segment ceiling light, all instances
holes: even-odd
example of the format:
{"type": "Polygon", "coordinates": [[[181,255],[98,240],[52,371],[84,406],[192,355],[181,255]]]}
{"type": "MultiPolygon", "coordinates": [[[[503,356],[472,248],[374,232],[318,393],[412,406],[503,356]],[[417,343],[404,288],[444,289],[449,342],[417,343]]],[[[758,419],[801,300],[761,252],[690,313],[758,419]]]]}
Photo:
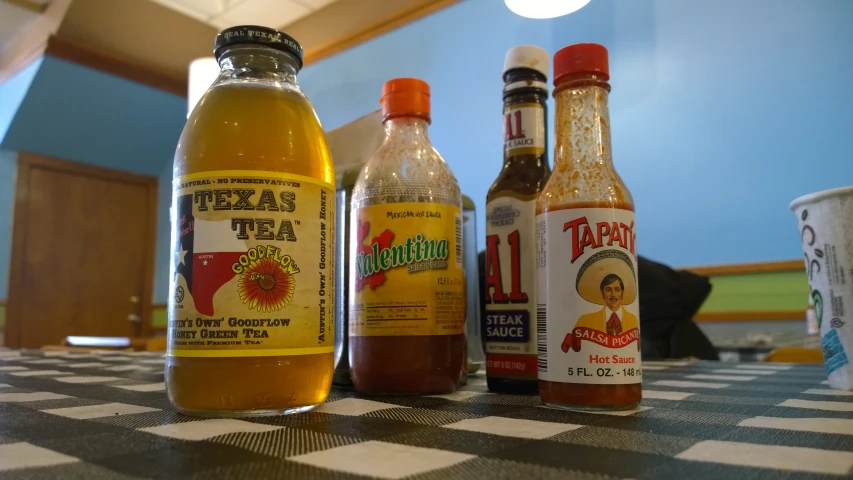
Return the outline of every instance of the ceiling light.
{"type": "Polygon", "coordinates": [[[523,17],[538,19],[554,18],[572,13],[582,8],[588,4],[591,0],[505,0],[505,3],[511,11],[523,17]]]}

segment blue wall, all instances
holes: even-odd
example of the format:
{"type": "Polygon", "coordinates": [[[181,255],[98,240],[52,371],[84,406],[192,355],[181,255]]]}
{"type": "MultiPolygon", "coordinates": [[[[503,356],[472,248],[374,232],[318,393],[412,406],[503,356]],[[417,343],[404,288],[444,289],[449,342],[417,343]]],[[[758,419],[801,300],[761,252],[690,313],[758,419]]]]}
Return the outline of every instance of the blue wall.
{"type": "Polygon", "coordinates": [[[720,0],[699,2],[679,0],[595,0],[575,14],[551,20],[529,20],[513,15],[500,0],[465,0],[455,6],[304,69],[299,80],[328,130],[377,108],[382,82],[393,77],[417,76],[431,83],[433,104],[432,141],[452,167],[464,191],[477,201],[479,236],[484,234],[484,196],[501,165],[501,70],[506,49],[518,44],[537,44],[552,53],[567,44],[588,41],[603,43],[610,51],[612,85],[611,108],[614,156],[617,168],[634,195],[637,208],[641,254],[678,266],[800,258],[795,220],[786,207],[793,198],[812,191],[853,184],[853,93],[848,89],[853,81],[853,2],[834,0],[720,0]]]}
{"type": "MultiPolygon", "coordinates": [[[[5,299],[8,291],[8,275],[10,264],[10,258],[12,223],[14,204],[14,192],[16,165],[16,154],[11,151],[0,149],[0,299],[5,299]]],[[[42,63],[42,59],[38,58],[0,85],[0,148],[4,145],[4,139],[42,63]]]]}
{"type": "Polygon", "coordinates": [[[0,142],[1,144],[15,116],[29,89],[31,84],[37,73],[42,63],[42,58],[39,58],[28,65],[0,85],[0,142]]]}
{"type": "Polygon", "coordinates": [[[186,99],[73,63],[46,56],[39,61],[40,66],[0,145],[6,152],[0,152],[0,299],[6,298],[10,249],[10,223],[5,214],[11,210],[15,160],[14,152],[28,152],[161,178],[159,209],[154,303],[167,302],[169,255],[169,227],[168,212],[170,201],[171,167],[175,147],[186,118],[186,99]]]}

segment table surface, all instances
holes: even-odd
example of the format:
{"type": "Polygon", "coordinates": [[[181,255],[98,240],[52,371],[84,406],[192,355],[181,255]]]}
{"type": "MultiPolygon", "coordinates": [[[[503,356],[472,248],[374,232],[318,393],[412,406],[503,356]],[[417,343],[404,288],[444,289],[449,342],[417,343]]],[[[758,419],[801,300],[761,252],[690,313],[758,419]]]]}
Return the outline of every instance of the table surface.
{"type": "Polygon", "coordinates": [[[853,472],[853,392],[830,391],[822,365],[744,364],[681,361],[644,363],[644,399],[639,410],[606,414],[578,413],[542,407],[538,397],[488,394],[483,376],[471,376],[468,385],[451,395],[360,399],[354,392],[333,388],[328,402],[311,412],[296,415],[245,419],[198,419],[173,412],[163,390],[163,355],[150,353],[24,352],[0,349],[0,477],[8,480],[22,478],[102,479],[125,478],[301,478],[534,479],[684,479],[801,479],[850,477],[853,472]]]}

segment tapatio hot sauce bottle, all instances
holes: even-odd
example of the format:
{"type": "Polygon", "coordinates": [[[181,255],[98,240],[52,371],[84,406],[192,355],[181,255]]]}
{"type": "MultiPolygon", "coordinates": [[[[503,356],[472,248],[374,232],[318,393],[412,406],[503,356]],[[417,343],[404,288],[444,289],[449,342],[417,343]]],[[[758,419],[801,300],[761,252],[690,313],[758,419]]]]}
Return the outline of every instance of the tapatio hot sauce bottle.
{"type": "Polygon", "coordinates": [[[546,51],[536,46],[517,46],[507,52],[504,69],[503,112],[504,159],[501,171],[487,194],[486,219],[485,282],[484,300],[486,311],[485,328],[486,372],[488,388],[493,391],[508,393],[537,393],[536,304],[535,276],[536,271],[535,228],[536,201],[550,174],[547,158],[547,77],[550,57],[546,51]]]}
{"type": "Polygon", "coordinates": [[[430,118],[430,91],[427,83],[414,78],[397,78],[383,85],[382,108],[386,137],[380,148],[363,168],[353,190],[351,208],[349,305],[350,371],[355,390],[369,394],[417,394],[454,392],[465,367],[466,341],[464,333],[466,303],[463,271],[461,191],[450,168],[433,147],[427,135],[430,118]]]}
{"type": "Polygon", "coordinates": [[[610,90],[607,49],[598,44],[578,44],[563,48],[554,56],[555,140],[554,170],[537,202],[536,230],[537,242],[539,386],[541,399],[548,405],[565,408],[606,410],[629,409],[638,405],[642,395],[639,338],[639,315],[633,198],[612,163],[608,95],[610,90]]]}
{"type": "Polygon", "coordinates": [[[239,26],[226,29],[215,38],[215,53],[222,71],[191,114],[179,142],[174,161],[172,249],[174,256],[171,273],[166,382],[169,399],[180,412],[204,416],[241,416],[302,412],[324,401],[330,390],[334,364],[334,282],[335,196],[333,166],[322,129],[312,107],[297,85],[296,75],[302,65],[302,48],[295,40],[281,32],[263,27],[239,26]]]}

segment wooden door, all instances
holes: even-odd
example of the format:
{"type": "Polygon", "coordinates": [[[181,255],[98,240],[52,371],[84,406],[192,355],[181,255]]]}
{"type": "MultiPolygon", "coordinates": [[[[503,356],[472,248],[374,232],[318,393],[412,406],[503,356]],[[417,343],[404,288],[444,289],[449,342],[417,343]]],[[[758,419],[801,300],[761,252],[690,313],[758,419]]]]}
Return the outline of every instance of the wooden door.
{"type": "Polygon", "coordinates": [[[12,347],[38,348],[44,345],[58,345],[68,335],[129,337],[149,335],[154,262],[157,198],[157,180],[153,178],[27,154],[19,154],[18,163],[6,333],[6,344],[12,347]]]}

